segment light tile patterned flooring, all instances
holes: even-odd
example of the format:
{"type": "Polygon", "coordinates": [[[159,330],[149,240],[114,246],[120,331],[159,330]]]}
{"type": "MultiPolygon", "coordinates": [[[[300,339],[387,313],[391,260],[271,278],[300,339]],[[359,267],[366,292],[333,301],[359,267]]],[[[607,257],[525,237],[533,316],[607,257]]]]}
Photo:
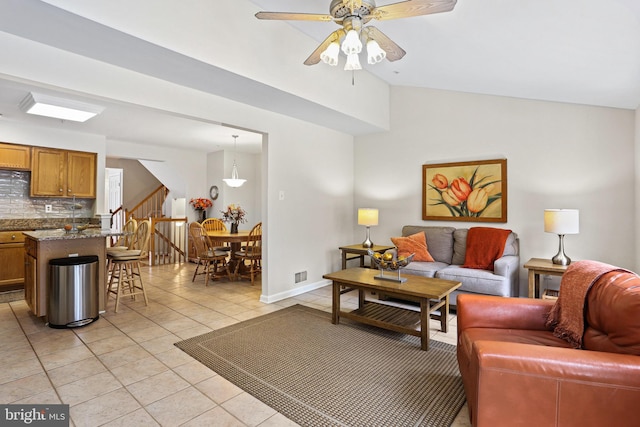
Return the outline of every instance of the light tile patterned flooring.
{"type": "MultiPolygon", "coordinates": [[[[216,281],[205,287],[202,275],[191,282],[195,264],[143,267],[143,276],[150,301],[147,307],[140,297],[135,301],[125,298],[117,313],[113,312],[113,298],[105,314],[97,321],[85,327],[62,330],[49,328],[42,320],[31,315],[24,300],[0,304],[0,360],[3,367],[0,373],[0,403],[33,404],[66,403],[70,405],[71,426],[292,426],[296,424],[188,356],[172,344],[178,341],[192,337],[295,304],[300,304],[326,311],[331,309],[331,291],[329,286],[272,304],[259,303],[260,285],[251,286],[248,281],[234,282],[216,281]]],[[[456,337],[456,318],[452,316],[448,334],[438,331],[438,323],[431,321],[432,338],[454,344],[456,337]]],[[[469,426],[466,404],[452,425],[458,427],[469,426]]],[[[343,307],[354,306],[358,302],[355,297],[343,296],[343,307]]]]}

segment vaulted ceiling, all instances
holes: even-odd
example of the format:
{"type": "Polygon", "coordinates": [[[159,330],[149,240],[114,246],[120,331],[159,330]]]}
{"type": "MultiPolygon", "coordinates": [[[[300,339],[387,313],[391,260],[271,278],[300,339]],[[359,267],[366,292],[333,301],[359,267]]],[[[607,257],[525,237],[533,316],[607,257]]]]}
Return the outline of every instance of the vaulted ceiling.
{"type": "MultiPolygon", "coordinates": [[[[452,12],[372,23],[408,52],[400,61],[364,66],[365,70],[356,73],[371,73],[391,85],[413,86],[494,95],[630,109],[636,109],[640,103],[640,1],[636,0],[459,0],[452,12]]],[[[213,151],[231,145],[230,130],[216,123],[176,116],[167,116],[160,112],[111,101],[108,113],[77,127],[78,130],[107,135],[111,138],[169,145],[175,140],[169,129],[194,138],[183,143],[213,151]]],[[[76,13],[71,6],[91,8],[90,5],[62,0],[0,0],[0,33],[24,35],[25,27],[18,22],[19,11],[25,19],[51,5],[76,13]]],[[[57,126],[46,119],[21,116],[16,106],[27,91],[37,89],[21,82],[0,80],[0,113],[7,117],[18,117],[42,125],[57,126]]],[[[257,10],[315,13],[328,13],[329,0],[250,0],[257,10]]],[[[34,27],[28,37],[41,43],[67,43],[66,50],[82,49],[82,38],[89,34],[74,34],[72,24],[54,35],[44,27],[39,35],[34,27]]],[[[286,23],[298,31],[301,37],[310,37],[318,43],[338,27],[333,23],[303,21],[286,23]]],[[[292,50],[285,39],[274,50],[273,55],[287,55],[302,63],[312,51],[292,50]]],[[[106,37],[114,37],[114,32],[104,25],[99,28],[88,25],[86,19],[78,17],[75,28],[84,28],[106,37]]],[[[282,96],[282,114],[299,114],[300,98],[282,96]]],[[[264,87],[251,92],[252,102],[261,103],[260,96],[269,97],[273,105],[273,91],[264,87]]],[[[314,120],[338,123],[334,111],[314,112],[314,120]]],[[[259,149],[260,135],[240,130],[235,131],[259,149]]],[[[269,35],[281,22],[260,21],[260,30],[269,35]]],[[[237,85],[247,88],[256,83],[233,75],[237,85]]],[[[119,53],[105,50],[97,60],[108,61],[119,53]]],[[[196,7],[202,0],[180,2],[185,7],[196,7]]],[[[363,131],[345,125],[341,130],[356,134],[363,131]]],[[[213,25],[225,16],[211,16],[209,23],[213,25]]],[[[395,2],[378,0],[378,6],[395,2]]],[[[159,2],[157,7],[169,7],[165,2],[159,2]]],[[[128,2],[120,1],[123,11],[128,2]]],[[[321,63],[312,67],[329,67],[321,63]]],[[[342,71],[348,79],[351,73],[342,71]]],[[[283,67],[282,73],[292,72],[283,67]]],[[[101,0],[113,4],[115,0],[101,0]]],[[[164,54],[174,54],[165,49],[164,54]]]]}

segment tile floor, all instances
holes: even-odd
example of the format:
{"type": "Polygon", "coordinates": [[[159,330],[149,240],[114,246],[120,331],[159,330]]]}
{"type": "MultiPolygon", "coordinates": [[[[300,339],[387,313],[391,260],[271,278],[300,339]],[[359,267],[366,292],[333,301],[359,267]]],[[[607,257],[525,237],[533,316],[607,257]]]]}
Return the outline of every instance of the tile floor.
{"type": "MultiPolygon", "coordinates": [[[[329,286],[272,304],[259,303],[260,286],[251,287],[248,281],[236,282],[218,281],[205,288],[202,275],[191,283],[194,264],[185,264],[142,268],[150,303],[146,307],[140,298],[134,302],[125,298],[117,313],[113,312],[113,300],[99,320],[85,327],[63,330],[49,328],[42,320],[31,315],[24,300],[0,304],[0,359],[3,365],[0,375],[0,403],[65,403],[70,404],[71,426],[290,426],[294,423],[185,354],[174,346],[175,342],[295,304],[301,304],[330,312],[331,294],[329,286]]],[[[455,344],[455,316],[451,317],[449,334],[437,331],[437,322],[432,323],[432,338],[455,344]]],[[[457,427],[469,426],[466,404],[452,425],[457,427]]],[[[356,303],[355,298],[343,306],[356,303]]]]}

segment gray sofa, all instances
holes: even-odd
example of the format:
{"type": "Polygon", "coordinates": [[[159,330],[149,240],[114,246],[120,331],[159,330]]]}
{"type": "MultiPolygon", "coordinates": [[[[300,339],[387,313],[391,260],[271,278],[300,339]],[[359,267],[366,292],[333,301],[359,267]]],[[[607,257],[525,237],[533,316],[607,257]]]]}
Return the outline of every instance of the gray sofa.
{"type": "Polygon", "coordinates": [[[457,294],[462,293],[482,294],[509,297],[517,297],[519,285],[519,241],[517,235],[513,232],[508,236],[502,257],[494,262],[494,271],[482,270],[461,267],[465,260],[466,241],[468,229],[440,226],[413,226],[407,225],[402,228],[402,237],[425,231],[428,250],[436,262],[412,262],[401,272],[405,274],[432,277],[462,282],[462,286],[452,293],[450,304],[455,305],[457,294]]]}

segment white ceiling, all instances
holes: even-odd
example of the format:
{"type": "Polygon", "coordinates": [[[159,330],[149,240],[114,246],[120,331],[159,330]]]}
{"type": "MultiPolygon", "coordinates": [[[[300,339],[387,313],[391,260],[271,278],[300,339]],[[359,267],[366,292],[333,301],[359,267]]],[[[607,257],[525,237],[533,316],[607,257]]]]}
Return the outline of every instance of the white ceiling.
{"type": "MultiPolygon", "coordinates": [[[[459,0],[453,12],[382,22],[371,22],[407,51],[407,55],[395,63],[385,62],[373,66],[365,65],[365,69],[392,85],[415,86],[505,96],[631,109],[636,109],[640,103],[640,0],[459,0]]],[[[262,135],[188,117],[179,117],[162,112],[74,93],[63,93],[66,97],[100,104],[107,107],[105,112],[83,124],[30,116],[19,111],[18,104],[30,90],[53,94],[57,91],[20,81],[0,80],[0,112],[6,120],[28,121],[36,124],[105,135],[111,139],[170,146],[179,138],[182,145],[209,151],[215,151],[233,145],[232,134],[238,134],[238,151],[259,152],[262,135]]],[[[250,0],[265,11],[328,13],[329,0],[250,0]]],[[[336,24],[306,21],[289,23],[319,42],[337,28],[336,24]]],[[[3,0],[6,4],[0,4],[0,13],[24,7],[23,17],[31,16],[34,10],[28,9],[42,4],[34,0],[3,0]]],[[[0,32],[27,31],[16,22],[13,30],[8,28],[18,13],[0,18],[0,32]]],[[[289,52],[303,62],[311,52],[289,52]]],[[[295,105],[295,100],[284,98],[283,104],[295,105]]],[[[266,33],[272,23],[262,20],[266,33]]],[[[377,5],[394,3],[380,0],[377,5]]],[[[321,63],[314,67],[327,67],[321,63]]]]}
{"type": "MultiPolygon", "coordinates": [[[[369,25],[375,26],[408,52],[402,60],[373,65],[363,64],[366,69],[392,85],[412,86],[515,97],[635,109],[640,103],[640,0],[458,0],[454,11],[388,21],[370,21],[369,25]]],[[[250,0],[266,11],[328,14],[330,0],[250,0]]],[[[339,26],[334,23],[300,21],[286,21],[320,42],[339,26]]],[[[378,6],[395,3],[400,0],[377,0],[378,6]]],[[[300,63],[312,52],[299,52],[300,63]]],[[[345,65],[342,57],[339,67],[345,65]]],[[[265,20],[265,30],[270,27],[265,20]]],[[[314,66],[328,66],[321,63],[314,66]]]]}

